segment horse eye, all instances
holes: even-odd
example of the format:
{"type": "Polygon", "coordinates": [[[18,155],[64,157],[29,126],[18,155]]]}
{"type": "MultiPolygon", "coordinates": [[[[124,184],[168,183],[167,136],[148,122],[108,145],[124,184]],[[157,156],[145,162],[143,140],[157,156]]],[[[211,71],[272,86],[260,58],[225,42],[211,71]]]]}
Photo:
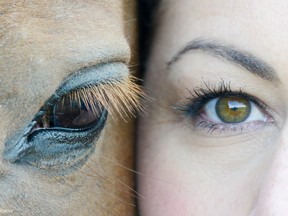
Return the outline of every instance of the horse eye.
{"type": "Polygon", "coordinates": [[[98,103],[94,101],[86,102],[80,99],[72,99],[70,96],[66,96],[54,104],[51,108],[47,110],[45,114],[43,115],[40,123],[38,123],[38,127],[47,129],[48,128],[53,128],[74,129],[85,129],[89,128],[98,123],[98,122],[101,117],[103,111],[103,107],[98,103]]]}
{"type": "Polygon", "coordinates": [[[35,116],[31,123],[26,129],[20,140],[13,147],[8,149],[5,154],[6,159],[13,163],[16,162],[24,162],[52,172],[61,173],[63,169],[71,171],[75,169],[74,165],[82,163],[86,160],[88,155],[92,152],[95,147],[95,143],[98,139],[105,124],[108,112],[97,100],[90,98],[85,98],[82,100],[78,97],[74,97],[69,94],[60,98],[52,96],[44,105],[35,116]]]}

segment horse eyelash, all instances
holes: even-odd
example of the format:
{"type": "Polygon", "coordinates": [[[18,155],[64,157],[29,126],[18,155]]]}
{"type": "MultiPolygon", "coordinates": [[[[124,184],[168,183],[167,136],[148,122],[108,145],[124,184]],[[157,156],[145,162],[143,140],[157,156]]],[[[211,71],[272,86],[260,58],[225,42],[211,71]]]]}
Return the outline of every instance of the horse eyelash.
{"type": "MultiPolygon", "coordinates": [[[[71,107],[76,105],[80,108],[82,103],[89,111],[89,108],[96,117],[100,116],[103,110],[106,109],[112,117],[113,119],[117,120],[119,116],[125,121],[131,116],[136,117],[137,112],[143,113],[145,111],[143,102],[147,97],[140,86],[136,84],[137,78],[131,75],[129,75],[126,79],[118,80],[114,80],[103,83],[97,85],[89,86],[84,87],[71,92],[63,96],[57,103],[61,103],[63,107],[66,104],[67,100],[71,107]]],[[[50,118],[55,101],[45,112],[45,114],[38,120],[38,124],[42,126],[40,127],[46,128],[50,127],[50,118]]]]}
{"type": "Polygon", "coordinates": [[[99,84],[95,86],[89,86],[84,88],[78,89],[70,93],[67,97],[72,101],[77,101],[80,105],[82,100],[86,108],[87,107],[91,107],[92,112],[95,112],[96,115],[98,115],[99,109],[95,104],[99,104],[109,112],[113,119],[117,119],[118,116],[125,120],[131,116],[136,117],[137,112],[144,112],[144,106],[143,101],[146,97],[142,89],[136,82],[138,79],[130,74],[127,79],[121,80],[115,80],[99,84]]]}

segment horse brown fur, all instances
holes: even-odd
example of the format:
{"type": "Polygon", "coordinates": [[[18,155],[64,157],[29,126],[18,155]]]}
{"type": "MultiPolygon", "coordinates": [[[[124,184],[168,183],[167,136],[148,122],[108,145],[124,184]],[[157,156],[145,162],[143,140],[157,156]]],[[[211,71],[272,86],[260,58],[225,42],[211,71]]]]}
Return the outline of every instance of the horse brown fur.
{"type": "MultiPolygon", "coordinates": [[[[137,56],[133,54],[136,48],[135,29],[135,1],[103,0],[1,0],[0,5],[0,118],[0,152],[4,153],[6,140],[11,139],[15,142],[19,139],[23,130],[28,124],[46,100],[50,97],[65,78],[82,68],[109,62],[122,62],[129,66],[132,53],[133,66],[137,56]]],[[[108,116],[107,123],[99,139],[95,144],[96,149],[83,166],[65,175],[49,175],[30,165],[11,163],[0,156],[0,215],[123,215],[127,216],[134,215],[135,211],[134,199],[136,194],[133,190],[133,172],[129,169],[133,168],[133,121],[115,121],[108,116]]]]}

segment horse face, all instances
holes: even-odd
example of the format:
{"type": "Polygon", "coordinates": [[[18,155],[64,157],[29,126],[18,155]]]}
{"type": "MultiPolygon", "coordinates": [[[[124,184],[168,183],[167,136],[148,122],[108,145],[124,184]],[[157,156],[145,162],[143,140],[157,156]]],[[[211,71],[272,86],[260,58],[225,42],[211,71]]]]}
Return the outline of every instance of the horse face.
{"type": "Polygon", "coordinates": [[[0,119],[0,149],[2,153],[0,157],[0,214],[23,215],[130,215],[133,211],[133,201],[131,194],[131,173],[128,169],[132,163],[132,125],[126,121],[127,115],[137,104],[137,88],[129,79],[128,64],[131,52],[126,37],[132,38],[130,29],[133,29],[133,23],[129,22],[129,30],[125,25],[123,12],[133,18],[133,4],[116,0],[84,0],[66,1],[54,0],[50,1],[28,0],[15,1],[4,0],[0,1],[0,119]]]}

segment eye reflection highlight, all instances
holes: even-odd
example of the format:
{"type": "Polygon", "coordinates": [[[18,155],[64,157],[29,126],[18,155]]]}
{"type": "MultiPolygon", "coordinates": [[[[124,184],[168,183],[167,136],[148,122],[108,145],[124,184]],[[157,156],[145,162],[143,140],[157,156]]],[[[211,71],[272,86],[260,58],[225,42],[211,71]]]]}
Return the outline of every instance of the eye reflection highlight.
{"type": "Polygon", "coordinates": [[[53,112],[50,118],[52,121],[52,126],[56,127],[76,129],[83,128],[87,128],[97,123],[101,115],[103,108],[95,102],[92,101],[93,104],[91,104],[85,105],[83,101],[82,100],[78,102],[78,101],[73,100],[71,102],[69,98],[65,98],[64,97],[63,102],[59,102],[54,105],[53,112]]]}
{"type": "Polygon", "coordinates": [[[249,100],[239,97],[223,97],[218,99],[216,105],[215,109],[218,116],[220,120],[226,123],[238,123],[242,122],[246,120],[250,114],[251,110],[251,106],[249,100]]]}

